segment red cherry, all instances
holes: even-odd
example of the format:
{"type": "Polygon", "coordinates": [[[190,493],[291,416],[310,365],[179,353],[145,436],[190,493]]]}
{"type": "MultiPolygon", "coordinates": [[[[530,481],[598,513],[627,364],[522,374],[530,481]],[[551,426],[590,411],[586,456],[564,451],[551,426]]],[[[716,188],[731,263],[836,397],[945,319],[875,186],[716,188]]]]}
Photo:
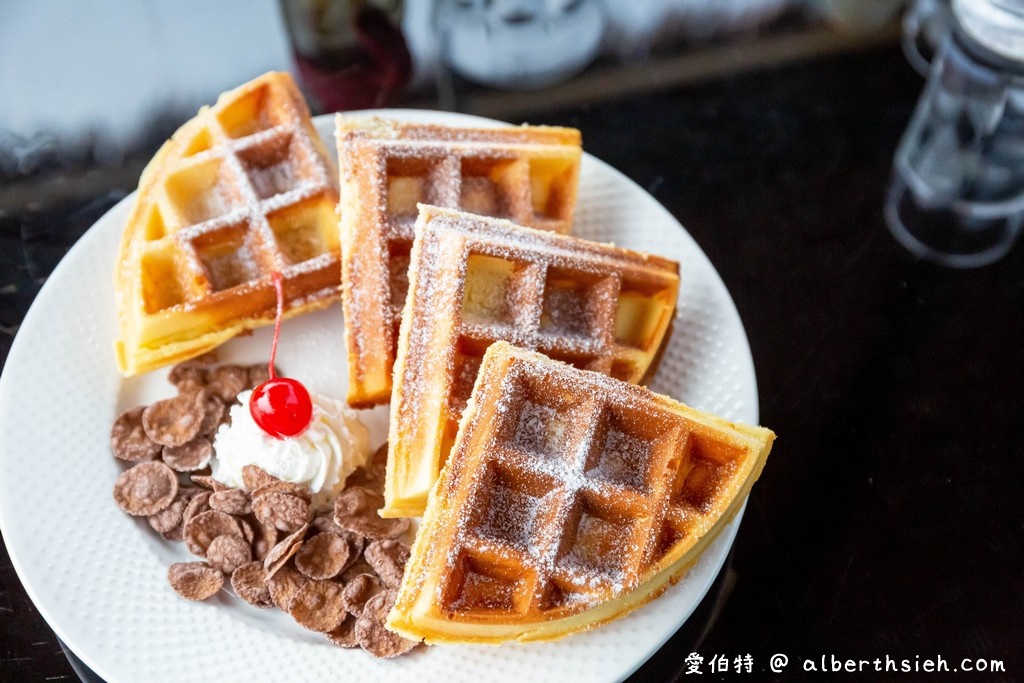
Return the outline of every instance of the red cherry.
{"type": "Polygon", "coordinates": [[[269,379],[255,388],[250,398],[249,406],[251,415],[258,426],[270,436],[280,439],[300,435],[309,425],[312,418],[312,401],[306,388],[297,380],[289,378],[278,378],[275,373],[276,354],[284,308],[283,278],[279,272],[273,272],[272,277],[276,293],[276,310],[275,323],[268,369],[269,379]]]}
{"type": "Polygon", "coordinates": [[[280,439],[300,435],[309,425],[312,418],[312,401],[306,388],[299,381],[289,378],[273,378],[261,384],[254,389],[249,402],[250,413],[258,426],[271,436],[280,439]]]}

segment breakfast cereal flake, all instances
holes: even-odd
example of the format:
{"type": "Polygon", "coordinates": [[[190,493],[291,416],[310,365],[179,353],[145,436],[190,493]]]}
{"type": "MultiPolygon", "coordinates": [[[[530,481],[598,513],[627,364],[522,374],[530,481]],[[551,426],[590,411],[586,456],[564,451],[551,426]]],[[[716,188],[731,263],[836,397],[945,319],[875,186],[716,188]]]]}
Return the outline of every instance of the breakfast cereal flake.
{"type": "Polygon", "coordinates": [[[351,615],[358,617],[362,612],[366,603],[371,598],[387,589],[378,577],[370,574],[359,574],[346,583],[343,593],[343,597],[345,608],[351,615]]]}
{"type": "Polygon", "coordinates": [[[221,511],[231,515],[240,516],[246,515],[252,512],[251,502],[248,495],[245,491],[238,489],[227,489],[215,492],[210,497],[209,504],[212,509],[221,511]]]}
{"type": "Polygon", "coordinates": [[[301,547],[308,525],[305,525],[275,545],[266,556],[264,560],[264,564],[269,576],[273,577],[301,547]]]}
{"type": "Polygon", "coordinates": [[[155,442],[163,446],[181,446],[197,436],[205,414],[205,396],[201,390],[191,393],[181,393],[174,397],[156,402],[146,407],[142,414],[142,424],[146,434],[155,442]]]}
{"type": "Polygon", "coordinates": [[[177,593],[188,600],[199,601],[207,599],[218,592],[224,584],[224,574],[202,562],[179,562],[171,565],[168,570],[167,575],[170,584],[177,593]]]}
{"type": "Polygon", "coordinates": [[[140,406],[122,412],[116,419],[112,427],[110,437],[111,446],[114,456],[121,460],[135,462],[154,459],[160,455],[161,446],[152,440],[146,433],[142,424],[142,415],[146,407],[140,406]]]}
{"type": "Polygon", "coordinates": [[[211,442],[206,438],[199,436],[179,446],[164,446],[162,452],[162,460],[174,470],[180,472],[193,472],[205,468],[211,461],[213,454],[213,448],[211,442]]]}
{"type": "Polygon", "coordinates": [[[386,658],[398,656],[416,647],[419,643],[405,638],[386,629],[385,625],[387,616],[395,602],[398,594],[394,591],[386,591],[373,596],[365,605],[362,613],[356,621],[355,632],[356,638],[361,647],[377,657],[386,658]]]}
{"type": "Polygon", "coordinates": [[[329,579],[338,575],[349,563],[352,548],[346,538],[330,533],[320,533],[305,541],[295,555],[295,565],[298,570],[308,577],[314,579],[329,579]]]}
{"type": "Polygon", "coordinates": [[[259,521],[265,524],[274,526],[281,531],[293,532],[307,524],[311,519],[309,502],[292,495],[274,492],[255,497],[252,503],[253,513],[259,521]]]}
{"type": "Polygon", "coordinates": [[[238,394],[249,387],[249,372],[247,368],[235,365],[222,365],[214,369],[207,371],[206,376],[207,382],[206,386],[207,392],[228,403],[235,401],[238,394]]]}
{"type": "Polygon", "coordinates": [[[297,590],[289,605],[288,611],[297,623],[307,629],[323,633],[328,633],[338,627],[347,615],[343,602],[341,584],[328,580],[309,580],[297,590]]]}
{"type": "Polygon", "coordinates": [[[291,603],[301,586],[310,580],[305,577],[291,567],[283,564],[273,575],[268,572],[266,583],[273,603],[281,609],[287,612],[291,603]]]}
{"type": "Polygon", "coordinates": [[[184,540],[190,552],[197,556],[205,558],[209,547],[213,540],[219,536],[230,535],[243,539],[243,533],[236,519],[228,514],[214,510],[210,510],[196,515],[185,523],[183,531],[184,540]]]}
{"type": "Polygon", "coordinates": [[[367,562],[372,566],[383,583],[390,589],[397,590],[401,584],[405,566],[410,556],[410,548],[399,541],[390,539],[372,541],[365,549],[364,556],[367,562]]]}
{"type": "Polygon", "coordinates": [[[355,634],[356,617],[349,614],[338,627],[326,634],[328,640],[335,645],[344,648],[355,648],[360,646],[355,634]]]}
{"type": "Polygon", "coordinates": [[[381,518],[376,511],[384,505],[383,495],[364,487],[351,487],[342,491],[336,499],[334,521],[341,527],[371,539],[396,538],[407,531],[410,526],[410,521],[404,518],[392,519],[381,518]]]}
{"type": "Polygon", "coordinates": [[[231,585],[235,594],[250,604],[261,609],[273,607],[273,603],[267,584],[267,574],[262,562],[254,561],[237,567],[231,574],[231,585]]]}
{"type": "Polygon", "coordinates": [[[206,553],[207,562],[214,568],[226,574],[230,575],[239,567],[252,561],[252,553],[250,544],[237,536],[229,535],[224,535],[216,538],[209,544],[206,553]]]}
{"type": "Polygon", "coordinates": [[[244,486],[246,491],[253,492],[261,486],[280,480],[267,472],[259,466],[251,464],[247,464],[242,467],[241,473],[244,486]]]}
{"type": "Polygon", "coordinates": [[[156,514],[171,505],[177,495],[178,489],[177,475],[166,465],[158,461],[148,461],[137,464],[120,475],[114,485],[113,495],[116,503],[123,511],[134,516],[147,516],[156,514]]]}

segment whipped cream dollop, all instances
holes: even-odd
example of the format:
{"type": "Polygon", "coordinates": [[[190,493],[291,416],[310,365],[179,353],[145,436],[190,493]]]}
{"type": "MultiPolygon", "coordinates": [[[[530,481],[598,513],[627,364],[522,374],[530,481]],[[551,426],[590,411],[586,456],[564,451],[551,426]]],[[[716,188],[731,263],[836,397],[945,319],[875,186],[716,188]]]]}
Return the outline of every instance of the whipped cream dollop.
{"type": "Polygon", "coordinates": [[[221,425],[215,437],[212,477],[233,488],[243,488],[242,467],[250,464],[258,466],[279,479],[307,486],[313,496],[313,505],[318,508],[327,507],[344,485],[346,478],[357,468],[365,464],[370,456],[368,431],[355,412],[339,401],[311,393],[313,406],[311,424],[298,436],[279,439],[266,434],[253,420],[249,406],[251,390],[238,394],[239,403],[230,409],[230,424],[221,425]]]}

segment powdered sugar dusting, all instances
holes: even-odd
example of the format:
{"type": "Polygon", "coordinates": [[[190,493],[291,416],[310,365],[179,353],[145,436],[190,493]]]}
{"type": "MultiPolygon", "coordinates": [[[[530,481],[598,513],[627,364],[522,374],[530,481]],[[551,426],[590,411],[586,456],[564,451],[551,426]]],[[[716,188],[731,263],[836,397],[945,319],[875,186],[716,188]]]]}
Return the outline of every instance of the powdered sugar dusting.
{"type": "Polygon", "coordinates": [[[476,462],[468,480],[468,509],[448,511],[457,525],[445,559],[458,585],[435,593],[443,611],[455,613],[495,610],[568,616],[625,594],[647,578],[670,545],[705,531],[716,520],[710,508],[703,511],[686,497],[720,496],[742,453],[724,436],[712,437],[705,427],[691,438],[697,426],[678,413],[670,399],[593,372],[580,371],[535,354],[502,344],[489,353],[481,370],[485,377],[474,397],[475,406],[493,404],[492,420],[471,419],[465,424],[462,444],[484,439],[488,447],[473,455],[461,452],[453,455],[460,463],[476,462]],[[512,356],[508,371],[496,370],[512,356]]]}
{"type": "Polygon", "coordinates": [[[350,378],[353,382],[389,386],[390,378],[365,361],[359,349],[372,348],[383,326],[397,318],[405,298],[405,283],[399,275],[414,236],[413,227],[419,203],[467,209],[513,218],[521,223],[568,233],[574,212],[580,150],[579,132],[570,129],[535,127],[507,127],[496,129],[476,129],[400,123],[382,119],[353,119],[339,115],[336,135],[348,216],[342,216],[342,231],[351,234],[350,245],[359,252],[346,257],[346,263],[359,261],[362,271],[346,267],[342,294],[352,325],[345,328],[349,354],[357,367],[350,378]],[[531,194],[534,187],[544,195],[538,212],[531,194]],[[533,165],[546,170],[532,174],[533,165]]]}
{"type": "MultiPolygon", "coordinates": [[[[624,280],[640,284],[663,302],[666,317],[674,306],[678,279],[675,265],[640,254],[567,236],[532,230],[507,221],[422,205],[410,261],[411,291],[405,308],[398,369],[395,374],[396,396],[393,438],[398,453],[415,453],[422,461],[413,465],[424,468],[434,456],[443,463],[448,446],[434,425],[440,423],[453,436],[473,385],[475,362],[494,341],[504,340],[525,348],[537,349],[578,366],[609,372],[617,361],[626,360],[638,375],[646,371],[657,345],[644,357],[616,342],[618,284],[624,280]],[[582,310],[572,314],[570,301],[577,303],[582,310]],[[448,398],[441,406],[436,398],[448,398]],[[555,304],[547,302],[553,292],[555,304]]],[[[549,420],[553,407],[530,404],[524,409],[516,447],[529,452],[560,453],[570,427],[563,416],[549,420]]],[[[414,484],[403,482],[397,493],[398,497],[424,495],[421,479],[414,484]]]]}
{"type": "Polygon", "coordinates": [[[514,434],[512,444],[516,449],[545,458],[554,458],[563,453],[568,429],[565,416],[560,416],[554,408],[526,400],[523,406],[514,434]]]}
{"type": "MultiPolygon", "coordinates": [[[[263,97],[261,107],[278,106],[273,112],[260,108],[250,123],[225,129],[220,118],[222,103],[202,113],[205,125],[200,134],[209,136],[209,147],[176,163],[181,171],[169,171],[168,176],[184,178],[180,196],[189,198],[176,211],[161,211],[167,235],[143,246],[147,253],[158,253],[171,247],[182,254],[179,267],[191,264],[197,271],[181,279],[190,285],[182,288],[183,301],[173,307],[182,310],[200,310],[214,296],[220,305],[229,290],[237,297],[247,297],[253,290],[271,288],[271,271],[284,271],[286,279],[294,279],[329,268],[338,261],[337,247],[329,248],[313,236],[331,232],[334,220],[327,212],[310,212],[304,244],[318,247],[304,249],[302,261],[293,261],[296,251],[285,256],[267,217],[306,203],[324,202],[332,206],[337,202],[336,174],[311,137],[311,126],[291,100],[290,92],[279,97],[263,97]],[[216,168],[216,173],[206,182],[198,174],[205,168],[216,168]]],[[[290,309],[336,296],[332,288],[319,286],[314,290],[294,282],[286,289],[290,294],[286,304],[290,309]]],[[[163,202],[173,202],[173,184],[163,202]]]]}

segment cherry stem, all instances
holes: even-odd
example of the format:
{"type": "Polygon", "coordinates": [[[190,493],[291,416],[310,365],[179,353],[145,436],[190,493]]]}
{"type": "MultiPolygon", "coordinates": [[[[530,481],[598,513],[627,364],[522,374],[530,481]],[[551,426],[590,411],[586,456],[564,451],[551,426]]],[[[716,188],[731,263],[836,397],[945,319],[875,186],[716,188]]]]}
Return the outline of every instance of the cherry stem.
{"type": "Polygon", "coordinates": [[[269,361],[268,366],[268,370],[270,379],[276,379],[275,366],[277,348],[284,308],[283,278],[280,272],[274,271],[272,275],[276,293],[276,309],[275,324],[269,361]]]}

